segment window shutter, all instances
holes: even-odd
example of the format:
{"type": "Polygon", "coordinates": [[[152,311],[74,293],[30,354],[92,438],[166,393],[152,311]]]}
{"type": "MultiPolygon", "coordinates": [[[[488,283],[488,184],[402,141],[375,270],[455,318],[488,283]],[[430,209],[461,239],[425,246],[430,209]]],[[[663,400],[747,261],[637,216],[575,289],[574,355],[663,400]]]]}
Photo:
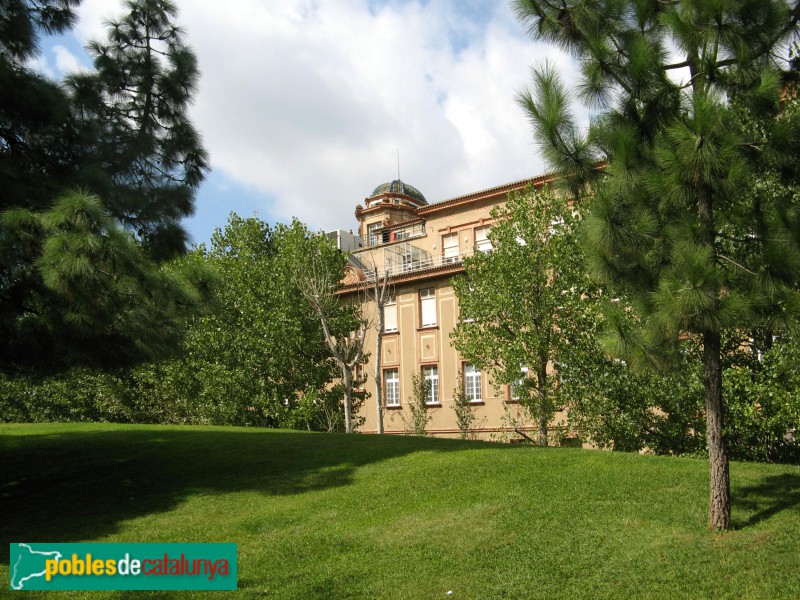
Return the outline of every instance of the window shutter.
{"type": "Polygon", "coordinates": [[[391,301],[387,301],[384,305],[384,332],[394,332],[398,330],[397,309],[396,303],[393,298],[391,301]]]}
{"type": "Polygon", "coordinates": [[[435,290],[432,288],[428,289],[420,290],[421,320],[421,326],[424,327],[437,326],[436,303],[435,290]]]}

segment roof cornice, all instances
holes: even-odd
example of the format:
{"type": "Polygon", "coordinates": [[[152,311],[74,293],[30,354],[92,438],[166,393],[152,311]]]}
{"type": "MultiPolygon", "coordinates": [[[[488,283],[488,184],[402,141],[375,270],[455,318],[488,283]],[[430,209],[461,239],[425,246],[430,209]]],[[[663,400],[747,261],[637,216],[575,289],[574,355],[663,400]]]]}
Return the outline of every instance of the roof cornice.
{"type": "Polygon", "coordinates": [[[550,183],[559,177],[555,174],[545,174],[537,177],[524,179],[487,189],[456,197],[422,207],[417,210],[418,215],[423,216],[464,204],[485,200],[500,196],[532,186],[539,187],[545,184],[550,183]]]}

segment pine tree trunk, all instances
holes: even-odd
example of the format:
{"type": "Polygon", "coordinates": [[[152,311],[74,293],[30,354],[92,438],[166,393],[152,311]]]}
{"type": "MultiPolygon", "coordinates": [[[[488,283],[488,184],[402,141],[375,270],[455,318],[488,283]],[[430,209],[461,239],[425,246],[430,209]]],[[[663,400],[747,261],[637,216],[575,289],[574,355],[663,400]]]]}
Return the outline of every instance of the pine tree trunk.
{"type": "MultiPolygon", "coordinates": [[[[723,431],[724,422],[722,390],[721,335],[719,329],[706,328],[703,332],[703,350],[704,384],[706,396],[707,439],[710,468],[710,494],[708,520],[708,528],[726,530],[730,528],[730,498],[729,467],[723,431]]],[[[715,234],[713,210],[713,194],[709,187],[704,185],[700,189],[698,208],[703,237],[713,253],[715,246],[715,234]]],[[[713,308],[718,310],[718,305],[713,308]]]]}
{"type": "Polygon", "coordinates": [[[726,448],[723,432],[722,376],[721,361],[721,345],[719,332],[707,330],[703,336],[704,347],[703,354],[705,390],[706,394],[707,436],[710,467],[710,494],[708,524],[709,528],[725,530],[730,529],[730,516],[731,512],[730,501],[729,468],[726,448]]]}

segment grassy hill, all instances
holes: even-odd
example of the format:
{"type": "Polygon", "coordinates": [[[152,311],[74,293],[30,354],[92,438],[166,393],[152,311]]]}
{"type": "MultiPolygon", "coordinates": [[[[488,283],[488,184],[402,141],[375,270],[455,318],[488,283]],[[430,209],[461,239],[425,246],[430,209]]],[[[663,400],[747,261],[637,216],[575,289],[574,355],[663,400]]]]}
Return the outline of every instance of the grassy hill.
{"type": "Polygon", "coordinates": [[[8,590],[9,542],[37,541],[172,542],[230,541],[238,543],[240,595],[276,598],[719,598],[800,598],[800,467],[735,463],[731,465],[734,531],[715,535],[706,530],[708,470],[706,461],[566,449],[547,449],[436,439],[332,435],[257,429],[57,424],[0,426],[0,578],[8,590]]]}

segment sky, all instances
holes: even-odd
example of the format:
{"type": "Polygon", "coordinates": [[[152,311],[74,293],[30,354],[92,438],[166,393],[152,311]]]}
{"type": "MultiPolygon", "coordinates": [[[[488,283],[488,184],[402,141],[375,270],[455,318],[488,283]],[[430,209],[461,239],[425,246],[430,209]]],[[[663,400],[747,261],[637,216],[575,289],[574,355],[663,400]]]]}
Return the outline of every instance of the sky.
{"type": "MultiPolygon", "coordinates": [[[[530,81],[530,67],[549,61],[562,71],[568,86],[576,70],[570,59],[556,48],[530,42],[506,1],[488,0],[177,0],[179,25],[186,30],[186,40],[198,57],[201,79],[190,115],[211,157],[211,170],[198,193],[195,215],[185,222],[194,243],[207,242],[215,228],[224,226],[231,211],[245,217],[255,214],[271,223],[300,219],[313,230],[356,229],[354,210],[380,184],[398,177],[398,153],[400,179],[418,188],[431,203],[544,173],[546,168],[535,145],[527,118],[515,102],[515,95],[530,81]]],[[[77,27],[69,33],[43,40],[37,67],[55,77],[92,66],[83,48],[89,39],[104,40],[104,21],[124,14],[119,0],[82,0],[77,27]]]]}

